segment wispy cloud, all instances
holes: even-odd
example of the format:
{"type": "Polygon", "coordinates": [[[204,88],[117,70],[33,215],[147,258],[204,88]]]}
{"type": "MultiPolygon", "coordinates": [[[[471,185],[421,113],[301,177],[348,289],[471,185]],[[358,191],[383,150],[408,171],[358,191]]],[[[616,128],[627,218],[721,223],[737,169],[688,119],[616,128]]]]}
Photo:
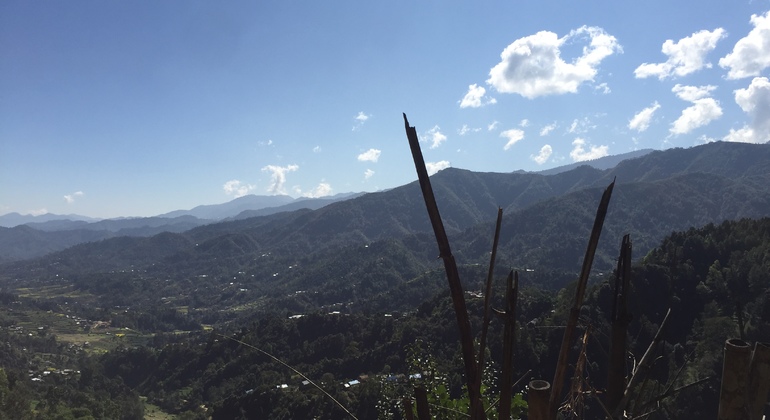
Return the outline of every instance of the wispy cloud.
{"type": "Polygon", "coordinates": [[[431,143],[430,148],[434,149],[438,147],[447,140],[447,136],[440,132],[440,126],[436,125],[425,133],[423,137],[425,140],[431,143]]]}
{"type": "Polygon", "coordinates": [[[770,10],[763,15],[751,15],[750,22],[754,27],[747,36],[737,41],[732,52],[719,60],[720,67],[728,69],[727,79],[738,79],[760,75],[761,71],[770,66],[770,10]]]}
{"type": "Polygon", "coordinates": [[[425,162],[427,172],[429,176],[434,174],[438,172],[451,166],[450,162],[445,160],[435,162],[425,162]]]}
{"type": "Polygon", "coordinates": [[[519,126],[525,128],[529,126],[530,125],[530,121],[527,119],[522,119],[519,124],[519,126]]]}
{"type": "Polygon", "coordinates": [[[256,188],[255,185],[246,184],[234,179],[226,182],[223,186],[223,189],[226,195],[231,195],[237,198],[244,196],[256,188]]]}
{"type": "Polygon", "coordinates": [[[647,130],[653,117],[655,112],[661,107],[659,103],[656,100],[652,105],[646,108],[635,114],[633,118],[629,121],[628,128],[634,130],[638,132],[643,132],[647,130]]]}
{"type": "Polygon", "coordinates": [[[554,122],[554,123],[546,125],[547,126],[542,127],[539,133],[540,136],[546,136],[552,132],[557,126],[556,122],[554,122]]]}
{"type": "Polygon", "coordinates": [[[66,204],[71,204],[75,202],[77,198],[83,197],[84,193],[82,191],[78,191],[71,194],[64,195],[64,200],[68,203],[66,204]]]}
{"type": "Polygon", "coordinates": [[[608,155],[608,146],[604,145],[598,146],[587,144],[585,140],[581,138],[577,138],[572,142],[573,148],[569,156],[576,162],[597,159],[608,155]],[[587,145],[589,149],[585,149],[587,145]]]}
{"type": "Polygon", "coordinates": [[[38,216],[43,215],[48,213],[48,210],[45,208],[42,208],[38,209],[30,210],[29,209],[28,214],[34,216],[38,216]]]}
{"type": "Polygon", "coordinates": [[[644,63],[635,69],[634,74],[636,78],[656,77],[661,80],[671,77],[679,77],[688,75],[704,68],[711,68],[712,64],[705,61],[705,56],[716,47],[717,42],[728,35],[723,28],[718,28],[713,31],[702,30],[680,40],[676,42],[670,39],[665,41],[662,46],[662,53],[668,57],[666,61],[661,63],[644,63]]]}
{"type": "Polygon", "coordinates": [[[260,141],[259,140],[258,145],[263,146],[272,146],[274,143],[272,139],[269,139],[265,141],[260,141]]]}
{"type": "Polygon", "coordinates": [[[516,143],[524,138],[524,131],[517,129],[510,129],[504,131],[500,133],[500,137],[508,138],[507,142],[502,149],[507,150],[513,146],[516,143]]]}
{"type": "Polygon", "coordinates": [[[735,90],[735,101],[741,108],[751,119],[750,123],[737,130],[731,129],[729,133],[723,140],[736,142],[759,143],[770,141],[770,81],[765,77],[755,77],[748,88],[735,90]]]}
{"type": "Polygon", "coordinates": [[[315,146],[313,149],[313,153],[320,153],[322,150],[320,146],[315,146]]]}
{"type": "Polygon", "coordinates": [[[488,131],[492,131],[496,129],[499,124],[499,122],[495,120],[490,124],[487,127],[488,131]]]}
{"type": "Polygon", "coordinates": [[[469,127],[466,123],[461,128],[457,130],[458,135],[463,136],[468,133],[471,132],[477,132],[481,131],[481,128],[473,128],[469,127]]]}
{"type": "Polygon", "coordinates": [[[487,83],[502,93],[514,93],[530,99],[541,96],[576,93],[581,84],[594,80],[601,62],[610,55],[622,52],[622,48],[614,36],[608,34],[602,28],[583,26],[560,38],[554,32],[542,31],[532,35],[518,39],[506,47],[501,54],[501,61],[490,70],[487,83]],[[588,42],[583,48],[583,54],[568,63],[561,58],[561,48],[565,43],[574,44],[581,41],[588,42]]]}
{"type": "Polygon", "coordinates": [[[371,116],[366,114],[362,111],[361,111],[354,117],[355,123],[352,129],[354,131],[355,131],[361,128],[364,124],[371,116]]]}
{"type": "Polygon", "coordinates": [[[495,104],[497,99],[486,96],[486,88],[473,84],[468,86],[468,91],[465,95],[459,102],[461,108],[478,108],[490,104],[495,104]]]}
{"type": "Polygon", "coordinates": [[[268,165],[260,169],[264,172],[270,173],[270,183],[267,189],[267,192],[275,194],[285,194],[286,173],[297,171],[300,167],[295,164],[286,166],[268,165]]]}
{"type": "Polygon", "coordinates": [[[364,179],[367,180],[372,177],[375,173],[376,172],[370,169],[367,169],[364,173],[364,179]]]}
{"type": "Polygon", "coordinates": [[[551,155],[553,151],[550,145],[547,144],[542,147],[537,155],[530,155],[530,159],[534,161],[539,165],[543,164],[548,160],[551,155]]]}
{"type": "Polygon", "coordinates": [[[363,162],[372,162],[376,163],[381,155],[381,150],[376,149],[372,148],[363,153],[358,155],[357,160],[363,162]]]}
{"type": "Polygon", "coordinates": [[[679,98],[692,103],[690,107],[684,109],[678,119],[672,123],[669,132],[674,136],[688,133],[698,128],[708,124],[722,115],[722,110],[717,100],[708,96],[717,86],[685,86],[677,84],[671,89],[679,98]]]}

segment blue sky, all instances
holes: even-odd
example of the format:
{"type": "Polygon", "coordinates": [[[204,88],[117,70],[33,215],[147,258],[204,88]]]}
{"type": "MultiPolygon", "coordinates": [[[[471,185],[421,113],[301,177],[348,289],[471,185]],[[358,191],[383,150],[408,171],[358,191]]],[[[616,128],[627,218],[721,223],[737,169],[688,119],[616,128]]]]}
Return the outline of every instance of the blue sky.
{"type": "Polygon", "coordinates": [[[433,171],[449,166],[487,172],[537,171],[592,158],[646,148],[689,147],[714,140],[764,142],[770,140],[770,1],[523,2],[519,1],[427,1],[415,2],[307,1],[213,2],[191,1],[8,1],[0,2],[0,212],[77,214],[95,217],[148,216],[199,205],[225,202],[244,194],[288,194],[296,197],[388,189],[416,180],[400,113],[405,112],[422,137],[424,157],[433,171]]]}

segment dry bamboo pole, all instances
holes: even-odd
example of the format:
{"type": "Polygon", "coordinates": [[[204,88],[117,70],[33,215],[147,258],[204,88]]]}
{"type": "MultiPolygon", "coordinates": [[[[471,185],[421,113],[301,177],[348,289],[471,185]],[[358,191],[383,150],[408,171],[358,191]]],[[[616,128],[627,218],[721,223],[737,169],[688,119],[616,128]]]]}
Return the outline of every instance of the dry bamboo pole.
{"type": "Polygon", "coordinates": [[[625,235],[622,241],[616,274],[613,304],[611,315],[611,343],[610,347],[606,405],[609,412],[613,412],[622,398],[625,387],[625,371],[627,327],[630,319],[627,307],[627,302],[631,273],[631,256],[632,246],[629,235],[625,235]]]}
{"type": "Polygon", "coordinates": [[[403,114],[406,132],[423,196],[439,249],[439,257],[443,260],[458,325],[466,377],[466,384],[469,395],[471,420],[486,419],[480,393],[479,382],[476,377],[478,373],[476,363],[473,339],[464,296],[457,268],[435,199],[420,147],[416,129],[410,126],[406,114],[403,114]]]}
{"type": "Polygon", "coordinates": [[[609,203],[615,180],[606,188],[599,204],[591,234],[585,255],[576,291],[575,299],[569,317],[563,338],[552,385],[549,401],[550,416],[554,420],[559,407],[568,364],[568,357],[582,304],[588,279],[609,203]]]}
{"type": "Polygon", "coordinates": [[[634,388],[641,378],[649,372],[650,366],[653,360],[653,355],[654,350],[660,342],[671,313],[671,309],[668,309],[666,314],[653,339],[628,382],[624,391],[622,399],[614,409],[613,414],[615,418],[619,418],[629,401],[634,388]]]}
{"type": "Polygon", "coordinates": [[[749,401],[748,397],[749,375],[749,370],[751,359],[751,346],[746,342],[739,339],[729,339],[725,342],[723,367],[718,414],[718,420],[736,420],[749,418],[749,401]]]}
{"type": "Polygon", "coordinates": [[[414,388],[418,419],[421,420],[431,420],[431,417],[428,402],[426,389],[422,386],[414,388]]]}
{"type": "Polygon", "coordinates": [[[503,343],[503,357],[500,398],[498,414],[499,420],[509,420],[511,415],[513,360],[513,353],[515,341],[515,315],[518,293],[518,273],[513,271],[509,273],[506,282],[506,309],[504,314],[505,320],[503,343]]]}
{"type": "Polygon", "coordinates": [[[762,418],[763,410],[768,401],[768,394],[770,391],[770,343],[756,342],[750,365],[750,373],[749,392],[751,412],[750,420],[758,420],[762,418]]]}
{"type": "Polygon", "coordinates": [[[500,207],[498,209],[496,225],[492,248],[488,273],[486,283],[484,298],[484,313],[479,347],[478,362],[478,372],[477,377],[479,389],[481,385],[480,381],[483,375],[484,363],[486,344],[486,339],[491,316],[491,309],[490,304],[492,289],[492,282],[495,264],[497,249],[499,241],[503,211],[500,207]]]}
{"type": "Polygon", "coordinates": [[[542,380],[532,380],[528,386],[528,416],[529,420],[546,420],[550,418],[549,407],[550,384],[546,381],[542,380]]]}

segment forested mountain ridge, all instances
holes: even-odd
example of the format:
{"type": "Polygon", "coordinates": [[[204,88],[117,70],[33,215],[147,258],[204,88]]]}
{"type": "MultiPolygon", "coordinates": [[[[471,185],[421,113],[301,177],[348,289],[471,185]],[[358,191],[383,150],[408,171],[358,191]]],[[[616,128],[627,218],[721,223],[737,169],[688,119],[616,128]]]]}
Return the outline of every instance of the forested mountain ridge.
{"type": "MultiPolygon", "coordinates": [[[[210,309],[222,316],[224,310],[252,301],[262,308],[290,307],[303,311],[335,303],[358,306],[363,302],[385,310],[407,310],[416,300],[397,300],[423,273],[436,271],[441,266],[434,260],[436,249],[418,186],[414,183],[382,193],[369,194],[312,211],[305,210],[205,225],[180,234],[168,233],[149,238],[118,238],[77,246],[41,259],[4,266],[2,284],[11,279],[17,284],[43,284],[62,277],[116,305],[132,300],[149,302],[161,296],[170,297],[175,304],[210,309]],[[129,272],[137,272],[140,296],[110,294],[107,284],[129,272]],[[292,295],[297,291],[310,291],[303,295],[292,295]]],[[[469,266],[487,263],[494,217],[498,206],[505,207],[498,266],[536,269],[540,285],[560,289],[579,269],[598,200],[602,184],[613,173],[584,166],[558,175],[477,173],[456,169],[447,169],[431,177],[437,200],[458,261],[469,266]]],[[[673,151],[675,158],[666,158],[666,152],[653,153],[624,165],[632,169],[614,169],[620,173],[635,172],[647,180],[658,170],[674,175],[642,182],[618,182],[594,265],[595,270],[612,269],[617,245],[625,232],[634,235],[637,252],[644,255],[669,232],[735,218],[770,216],[770,171],[765,171],[770,146],[715,144],[673,151]],[[735,161],[752,163],[730,170],[704,165],[706,172],[689,172],[689,168],[702,169],[695,162],[708,162],[718,154],[736,156],[735,161]]],[[[441,283],[435,282],[418,296],[430,295],[441,283]]],[[[474,283],[482,274],[470,276],[474,283]]]]}

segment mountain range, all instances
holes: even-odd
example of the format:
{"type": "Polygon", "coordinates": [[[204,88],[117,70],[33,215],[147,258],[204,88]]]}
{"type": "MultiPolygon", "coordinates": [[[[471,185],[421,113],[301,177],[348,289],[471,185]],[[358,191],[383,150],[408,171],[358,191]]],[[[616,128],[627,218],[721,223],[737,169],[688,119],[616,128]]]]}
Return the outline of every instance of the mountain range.
{"type": "MultiPolygon", "coordinates": [[[[124,299],[134,305],[164,296],[183,306],[218,308],[209,316],[225,316],[223,310],[249,301],[252,308],[274,305],[299,310],[342,302],[366,302],[368,308],[403,309],[441,287],[442,272],[436,259],[437,249],[418,184],[414,182],[388,191],[366,194],[325,205],[315,210],[307,208],[207,224],[180,232],[165,232],[149,237],[118,237],[78,245],[34,259],[1,265],[0,288],[3,284],[38,285],[65,278],[78,288],[111,300],[116,306],[124,299]],[[136,285],[133,294],[108,293],[109,285],[124,285],[127,278],[136,285]]],[[[492,240],[494,220],[498,208],[505,210],[497,263],[501,270],[516,268],[525,273],[522,281],[562,287],[579,270],[599,198],[607,184],[617,181],[594,264],[597,273],[614,267],[618,246],[624,233],[631,233],[636,259],[644,256],[673,231],[730,219],[770,217],[770,146],[719,142],[690,148],[651,152],[604,170],[583,166],[552,175],[533,173],[486,173],[448,168],[430,178],[455,256],[471,284],[484,277],[492,240]]],[[[42,232],[26,226],[18,226],[30,235],[42,232]]]]}

